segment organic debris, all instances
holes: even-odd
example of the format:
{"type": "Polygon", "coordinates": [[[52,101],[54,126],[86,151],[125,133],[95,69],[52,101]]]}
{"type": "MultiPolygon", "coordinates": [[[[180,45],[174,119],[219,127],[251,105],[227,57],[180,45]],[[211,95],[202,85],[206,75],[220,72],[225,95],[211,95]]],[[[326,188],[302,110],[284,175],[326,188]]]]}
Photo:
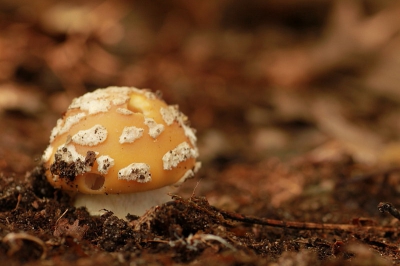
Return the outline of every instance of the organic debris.
{"type": "MultiPolygon", "coordinates": [[[[346,0],[214,1],[141,1],[105,0],[79,1],[36,0],[32,1],[0,1],[0,240],[0,258],[3,265],[79,265],[216,265],[391,265],[400,263],[398,219],[400,147],[399,16],[400,3],[396,1],[346,0]],[[193,179],[185,182],[167,203],[153,207],[140,217],[130,214],[121,220],[108,211],[99,216],[91,216],[85,208],[76,208],[72,203],[73,196],[49,186],[40,161],[48,143],[51,131],[74,98],[107,86],[129,86],[152,89],[188,116],[198,137],[199,159],[203,166],[193,179]]],[[[86,158],[89,166],[94,156],[86,158]]]]}

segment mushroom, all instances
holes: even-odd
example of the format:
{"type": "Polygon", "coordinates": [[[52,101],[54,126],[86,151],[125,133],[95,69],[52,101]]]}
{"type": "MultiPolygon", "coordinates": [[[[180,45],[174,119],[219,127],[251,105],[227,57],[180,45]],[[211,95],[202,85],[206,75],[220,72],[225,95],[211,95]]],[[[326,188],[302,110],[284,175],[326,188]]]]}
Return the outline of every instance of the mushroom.
{"type": "Polygon", "coordinates": [[[202,164],[196,160],[198,156],[195,132],[188,124],[188,118],[181,113],[176,105],[168,105],[151,91],[127,87],[109,87],[91,92],[73,100],[63,118],[59,119],[50,136],[50,143],[42,156],[42,160],[48,182],[56,188],[73,192],[76,207],[85,206],[92,215],[99,215],[103,209],[112,211],[116,216],[122,218],[129,214],[141,215],[151,207],[170,200],[167,194],[173,186],[178,186],[187,179],[193,177],[202,164]]]}

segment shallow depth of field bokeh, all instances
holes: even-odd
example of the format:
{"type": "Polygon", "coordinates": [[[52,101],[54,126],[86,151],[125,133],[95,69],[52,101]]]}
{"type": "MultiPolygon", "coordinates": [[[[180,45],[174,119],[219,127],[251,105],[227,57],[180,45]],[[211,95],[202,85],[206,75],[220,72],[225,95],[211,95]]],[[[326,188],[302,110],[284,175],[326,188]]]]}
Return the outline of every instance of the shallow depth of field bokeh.
{"type": "MultiPolygon", "coordinates": [[[[302,0],[242,1],[238,0],[170,1],[102,1],[0,0],[0,170],[4,176],[23,176],[37,165],[42,152],[46,148],[51,130],[73,98],[95,89],[110,86],[132,86],[160,91],[168,103],[179,104],[181,110],[189,116],[192,126],[197,129],[198,141],[203,168],[195,179],[182,186],[180,193],[190,197],[196,185],[196,194],[207,197],[211,205],[257,216],[268,213],[267,209],[289,208],[300,198],[317,192],[319,200],[336,188],[345,189],[337,183],[342,176],[350,180],[359,174],[376,173],[399,167],[400,161],[400,2],[393,0],[302,0]],[[313,163],[336,163],[344,168],[347,162],[353,165],[351,170],[324,168],[318,173],[308,164],[313,163]],[[338,179],[323,179],[325,171],[337,174],[338,179]]],[[[309,215],[302,218],[300,210],[282,209],[280,218],[342,222],[354,215],[374,215],[376,203],[385,200],[400,204],[400,200],[387,193],[385,199],[379,196],[352,202],[346,196],[341,203],[348,209],[335,218],[342,211],[336,208],[328,218],[321,214],[313,216],[313,202],[305,200],[300,206],[309,215]]],[[[384,180],[394,193],[400,190],[399,176],[396,172],[384,180]]]]}

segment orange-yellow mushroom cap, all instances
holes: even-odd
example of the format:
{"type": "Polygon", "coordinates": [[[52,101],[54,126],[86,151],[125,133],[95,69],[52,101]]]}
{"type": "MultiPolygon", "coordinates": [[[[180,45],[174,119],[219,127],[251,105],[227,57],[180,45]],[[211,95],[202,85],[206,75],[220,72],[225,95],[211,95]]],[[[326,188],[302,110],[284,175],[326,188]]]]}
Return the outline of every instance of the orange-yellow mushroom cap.
{"type": "Polygon", "coordinates": [[[188,125],[187,117],[180,112],[177,106],[168,105],[153,93],[147,90],[124,87],[110,87],[91,92],[73,100],[63,118],[59,119],[50,136],[50,144],[44,153],[42,160],[46,169],[46,176],[48,180],[54,187],[86,194],[118,194],[142,192],[180,183],[193,176],[200,166],[196,159],[198,155],[195,132],[188,125]]]}

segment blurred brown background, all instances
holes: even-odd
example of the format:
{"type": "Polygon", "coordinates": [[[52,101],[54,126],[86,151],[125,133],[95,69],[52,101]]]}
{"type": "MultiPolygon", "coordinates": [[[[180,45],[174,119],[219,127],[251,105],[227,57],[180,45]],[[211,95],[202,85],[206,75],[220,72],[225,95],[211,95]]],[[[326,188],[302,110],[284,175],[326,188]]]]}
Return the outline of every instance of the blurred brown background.
{"type": "Polygon", "coordinates": [[[31,168],[47,144],[49,133],[72,99],[94,89],[112,85],[148,88],[161,91],[167,102],[179,104],[181,110],[190,117],[193,127],[198,129],[200,149],[204,163],[254,162],[273,156],[288,158],[307,152],[318,158],[333,158],[346,154],[357,161],[383,165],[399,162],[400,69],[400,5],[397,1],[301,0],[241,1],[237,0],[173,1],[61,1],[39,0],[33,1],[1,0],[0,5],[0,128],[0,167],[6,171],[22,173],[31,168]]]}
{"type": "MultiPolygon", "coordinates": [[[[265,265],[267,261],[284,265],[343,265],[353,261],[353,265],[389,265],[399,263],[397,220],[377,211],[378,202],[389,201],[399,207],[400,120],[400,2],[395,0],[200,0],[104,1],[0,0],[0,175],[4,189],[0,194],[7,212],[2,212],[2,227],[16,232],[32,226],[33,234],[41,237],[52,251],[57,265],[61,262],[57,256],[81,263],[75,265],[122,265],[123,258],[134,263],[140,258],[161,264],[193,260],[193,265],[205,265],[231,265],[239,258],[245,265],[265,265]],[[195,195],[205,196],[213,207],[255,216],[281,220],[340,224],[391,226],[390,235],[379,228],[372,230],[337,231],[300,230],[238,223],[233,226],[221,217],[204,226],[213,237],[195,256],[179,245],[173,247],[179,223],[169,231],[170,236],[154,235],[128,238],[108,249],[98,240],[114,236],[107,232],[119,232],[118,224],[111,230],[97,222],[99,218],[87,216],[85,222],[97,230],[81,242],[70,241],[65,245],[46,241],[54,237],[54,227],[71,206],[46,197],[43,202],[50,205],[38,212],[37,196],[26,197],[21,191],[30,190],[28,183],[18,184],[13,180],[33,177],[28,174],[40,161],[41,155],[48,143],[50,132],[73,98],[95,89],[109,86],[132,86],[160,91],[169,104],[178,104],[196,129],[203,167],[196,177],[183,185],[178,193],[185,198],[195,195]],[[227,253],[224,241],[231,243],[240,251],[227,253]],[[42,214],[51,215],[52,219],[38,219],[42,214]],[[13,216],[15,222],[11,224],[5,215],[13,216]],[[126,253],[108,252],[118,248],[126,253]],[[96,263],[105,258],[112,262],[96,263]]],[[[193,231],[179,241],[189,247],[194,239],[205,232],[193,231]]],[[[70,208],[70,226],[83,219],[82,212],[70,208]]],[[[5,258],[6,248],[3,237],[0,255],[5,258]]],[[[210,211],[197,216],[210,219],[210,211]]]]}

